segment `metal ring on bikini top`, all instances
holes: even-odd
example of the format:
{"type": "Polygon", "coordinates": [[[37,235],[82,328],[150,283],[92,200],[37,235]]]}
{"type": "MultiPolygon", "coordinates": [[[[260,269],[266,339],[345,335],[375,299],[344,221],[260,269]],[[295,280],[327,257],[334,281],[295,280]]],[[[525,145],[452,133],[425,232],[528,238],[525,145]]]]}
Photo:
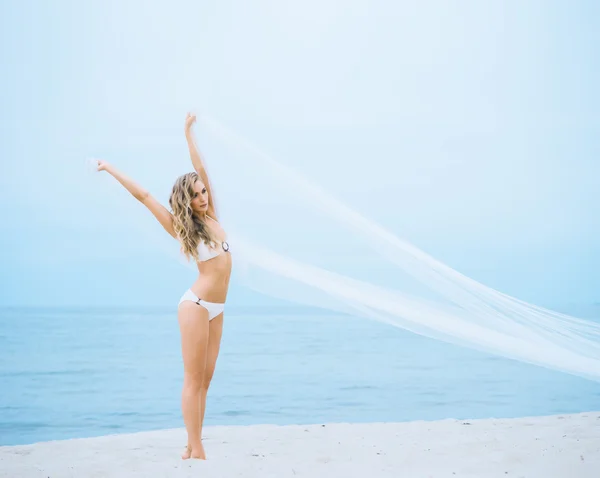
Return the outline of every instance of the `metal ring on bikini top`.
{"type": "Polygon", "coordinates": [[[226,241],[223,241],[222,243],[222,247],[225,252],[229,251],[230,246],[229,245],[226,241]]]}

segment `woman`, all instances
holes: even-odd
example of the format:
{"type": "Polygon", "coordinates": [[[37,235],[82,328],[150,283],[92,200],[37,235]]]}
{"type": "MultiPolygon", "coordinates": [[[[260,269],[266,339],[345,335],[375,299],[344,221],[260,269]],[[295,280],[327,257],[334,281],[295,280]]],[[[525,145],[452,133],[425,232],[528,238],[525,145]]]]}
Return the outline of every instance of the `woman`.
{"type": "Polygon", "coordinates": [[[197,262],[199,277],[183,295],[178,305],[178,319],[180,327],[184,368],[184,381],[182,395],[182,411],[188,437],[188,443],[182,459],[193,458],[206,459],[202,443],[202,429],[208,388],[214,372],[222,335],[224,305],[227,294],[231,269],[231,258],[224,230],[219,223],[215,208],[214,198],[204,166],[193,137],[192,127],[195,121],[195,116],[188,114],[185,123],[185,132],[192,162],[196,172],[188,173],[176,179],[169,201],[171,213],[146,191],[105,161],[98,161],[98,171],[106,171],[121,183],[131,194],[148,208],[168,233],[180,242],[182,250],[188,259],[192,258],[197,262]]]}

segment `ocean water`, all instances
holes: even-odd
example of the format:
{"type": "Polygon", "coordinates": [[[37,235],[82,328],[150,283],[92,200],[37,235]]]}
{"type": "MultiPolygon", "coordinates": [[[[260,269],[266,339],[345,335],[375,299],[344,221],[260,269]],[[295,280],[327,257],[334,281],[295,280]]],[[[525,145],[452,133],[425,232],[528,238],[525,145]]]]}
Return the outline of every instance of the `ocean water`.
{"type": "MultiPolygon", "coordinates": [[[[600,409],[600,383],[420,337],[396,328],[371,321],[297,308],[232,309],[227,310],[221,353],[209,394],[206,417],[206,425],[292,424],[305,423],[402,421],[423,419],[511,417],[580,412],[600,409]]],[[[41,441],[170,428],[183,426],[180,410],[182,374],[178,328],[175,309],[10,309],[0,309],[0,445],[28,444],[41,441]]]]}

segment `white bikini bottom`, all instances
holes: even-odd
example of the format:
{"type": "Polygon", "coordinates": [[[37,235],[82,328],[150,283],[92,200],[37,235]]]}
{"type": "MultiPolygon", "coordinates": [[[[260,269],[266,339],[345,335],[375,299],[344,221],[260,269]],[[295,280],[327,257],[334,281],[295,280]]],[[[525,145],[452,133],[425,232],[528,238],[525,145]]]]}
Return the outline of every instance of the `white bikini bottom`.
{"type": "Polygon", "coordinates": [[[183,295],[179,301],[179,305],[185,301],[190,301],[195,303],[205,308],[208,312],[208,316],[209,320],[211,320],[223,312],[225,304],[223,303],[216,303],[208,302],[198,298],[192,291],[188,289],[183,295]]]}

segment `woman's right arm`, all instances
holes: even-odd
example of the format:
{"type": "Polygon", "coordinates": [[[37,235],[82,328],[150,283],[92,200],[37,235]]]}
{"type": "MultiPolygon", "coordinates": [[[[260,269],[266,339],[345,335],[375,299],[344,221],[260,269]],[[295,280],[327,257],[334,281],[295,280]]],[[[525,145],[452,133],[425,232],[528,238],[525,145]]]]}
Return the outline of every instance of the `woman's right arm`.
{"type": "Polygon", "coordinates": [[[115,178],[123,186],[138,200],[148,208],[168,233],[175,238],[177,238],[173,225],[173,218],[171,213],[154,198],[151,194],[110,164],[102,160],[98,160],[97,171],[105,171],[115,178]]]}

